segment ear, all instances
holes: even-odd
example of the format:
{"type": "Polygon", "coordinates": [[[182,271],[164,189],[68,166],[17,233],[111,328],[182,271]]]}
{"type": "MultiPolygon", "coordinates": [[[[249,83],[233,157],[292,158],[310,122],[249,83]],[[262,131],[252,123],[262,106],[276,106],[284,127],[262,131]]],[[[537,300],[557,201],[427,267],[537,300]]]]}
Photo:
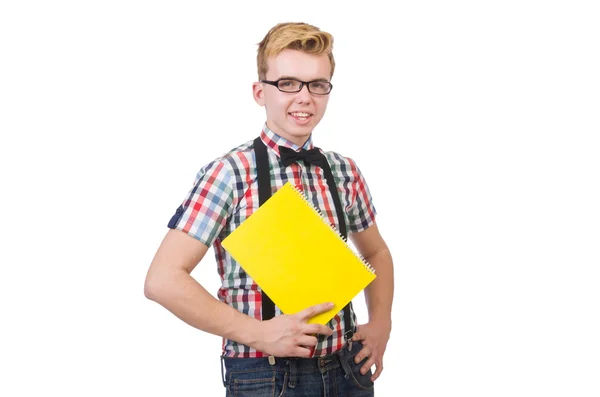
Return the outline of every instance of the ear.
{"type": "Polygon", "coordinates": [[[252,86],[253,91],[253,95],[255,102],[261,106],[265,106],[264,91],[264,87],[263,83],[258,82],[254,82],[252,86]]]}

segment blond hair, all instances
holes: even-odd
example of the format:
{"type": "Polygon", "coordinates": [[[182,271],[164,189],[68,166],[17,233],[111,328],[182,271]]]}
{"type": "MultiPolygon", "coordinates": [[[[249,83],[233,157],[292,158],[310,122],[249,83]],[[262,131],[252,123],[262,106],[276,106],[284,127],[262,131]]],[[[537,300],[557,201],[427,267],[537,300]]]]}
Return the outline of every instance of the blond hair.
{"type": "Polygon", "coordinates": [[[301,51],[306,53],[318,55],[324,54],[328,55],[331,66],[331,76],[335,67],[335,63],[332,51],[333,47],[333,37],[330,33],[325,32],[314,26],[304,23],[295,23],[289,22],[278,24],[272,28],[258,45],[257,63],[259,79],[264,79],[268,70],[267,59],[272,56],[276,56],[286,49],[292,49],[301,51]]]}

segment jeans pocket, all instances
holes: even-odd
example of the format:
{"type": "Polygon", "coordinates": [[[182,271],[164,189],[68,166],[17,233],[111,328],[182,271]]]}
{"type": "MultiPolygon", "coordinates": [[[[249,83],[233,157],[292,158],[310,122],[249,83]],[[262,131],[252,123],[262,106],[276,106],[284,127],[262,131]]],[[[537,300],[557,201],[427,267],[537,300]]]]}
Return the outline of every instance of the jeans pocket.
{"type": "Polygon", "coordinates": [[[265,377],[266,373],[256,374],[252,374],[261,376],[249,376],[248,372],[243,374],[233,374],[231,381],[230,387],[233,397],[271,397],[275,395],[275,377],[273,373],[270,377],[265,377]]]}
{"type": "Polygon", "coordinates": [[[352,358],[347,359],[348,364],[351,370],[351,374],[352,380],[356,386],[362,389],[371,389],[374,384],[371,379],[372,374],[372,370],[370,368],[364,375],[359,371],[368,359],[368,357],[364,359],[360,362],[358,364],[354,362],[354,357],[350,357],[352,358]]]}

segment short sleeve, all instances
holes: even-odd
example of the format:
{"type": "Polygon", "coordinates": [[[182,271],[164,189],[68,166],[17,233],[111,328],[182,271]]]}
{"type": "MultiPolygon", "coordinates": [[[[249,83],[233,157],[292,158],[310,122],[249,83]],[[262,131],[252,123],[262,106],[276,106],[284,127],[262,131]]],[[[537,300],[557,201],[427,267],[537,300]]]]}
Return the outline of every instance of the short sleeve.
{"type": "Polygon", "coordinates": [[[352,194],[352,201],[348,213],[348,228],[350,232],[355,233],[365,230],[372,225],[375,221],[376,212],[369,189],[365,180],[357,165],[352,159],[347,159],[350,163],[350,167],[352,174],[352,182],[351,186],[352,194]]]}
{"type": "Polygon", "coordinates": [[[220,161],[214,161],[201,169],[198,173],[193,187],[186,198],[176,211],[168,224],[169,228],[183,231],[208,246],[213,243],[226,224],[228,217],[232,213],[233,199],[232,178],[224,163],[220,161]]]}

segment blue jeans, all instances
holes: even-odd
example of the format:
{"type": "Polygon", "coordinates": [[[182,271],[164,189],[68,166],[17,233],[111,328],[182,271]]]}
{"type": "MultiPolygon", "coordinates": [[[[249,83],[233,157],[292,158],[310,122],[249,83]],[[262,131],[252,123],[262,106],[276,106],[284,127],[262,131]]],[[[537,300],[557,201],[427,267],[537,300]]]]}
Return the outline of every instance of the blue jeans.
{"type": "Polygon", "coordinates": [[[360,342],[353,342],[350,350],[347,345],[332,355],[316,358],[275,358],[275,362],[272,366],[266,358],[223,358],[226,370],[225,383],[227,397],[243,397],[247,396],[258,397],[369,397],[374,396],[374,386],[370,378],[372,374],[370,370],[364,375],[359,372],[366,359],[358,364],[354,364],[354,358],[363,346],[360,342]]]}

